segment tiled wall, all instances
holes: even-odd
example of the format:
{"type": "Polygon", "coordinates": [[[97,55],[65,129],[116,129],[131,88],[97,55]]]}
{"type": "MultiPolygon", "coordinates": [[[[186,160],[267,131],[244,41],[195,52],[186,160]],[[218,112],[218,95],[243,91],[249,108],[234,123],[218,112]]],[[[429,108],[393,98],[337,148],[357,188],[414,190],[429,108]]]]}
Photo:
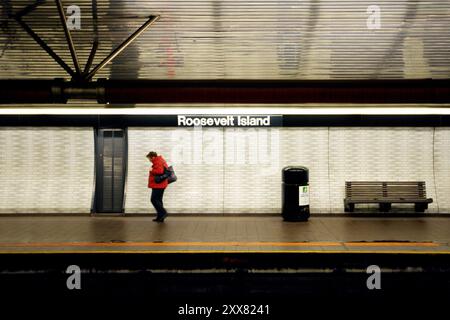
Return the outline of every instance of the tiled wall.
{"type": "Polygon", "coordinates": [[[125,213],[153,212],[150,202],[150,191],[147,187],[148,175],[150,164],[146,157],[147,153],[152,150],[162,154],[169,164],[173,164],[179,181],[165,189],[164,201],[172,213],[182,212],[189,213],[223,213],[223,203],[224,178],[223,169],[223,129],[211,129],[200,132],[194,130],[179,128],[129,128],[128,135],[128,174],[125,213]]]}
{"type": "MultiPolygon", "coordinates": [[[[333,211],[342,210],[345,193],[344,187],[345,181],[354,180],[365,180],[374,181],[378,180],[391,181],[426,181],[427,196],[436,200],[436,192],[433,174],[433,128],[358,128],[330,128],[330,204],[333,211]]],[[[436,201],[429,205],[428,213],[437,211],[436,201]]],[[[400,205],[396,204],[395,207],[411,207],[411,205],[400,205]]]]}
{"type": "Polygon", "coordinates": [[[436,179],[437,193],[437,205],[439,209],[439,212],[443,212],[450,213],[450,128],[436,128],[435,134],[434,155],[434,167],[436,179]]]}
{"type": "MultiPolygon", "coordinates": [[[[297,165],[306,166],[309,170],[310,198],[310,208],[313,213],[329,213],[330,208],[329,189],[329,173],[328,128],[282,128],[281,149],[282,167],[292,165],[297,165]]],[[[281,181],[281,170],[278,171],[277,180],[281,181]]],[[[281,203],[281,197],[280,186],[276,191],[280,196],[280,205],[281,203]]],[[[280,207],[278,207],[276,212],[280,212],[280,207]]]]}
{"type": "MultiPolygon", "coordinates": [[[[310,168],[310,182],[311,210],[314,214],[343,212],[344,184],[345,180],[426,180],[428,196],[434,199],[427,212],[450,213],[450,128],[318,128],[278,128],[264,129],[222,128],[209,129],[175,128],[130,128],[128,133],[129,157],[126,196],[126,213],[145,213],[154,212],[149,200],[150,192],[147,186],[149,163],[145,156],[151,149],[161,153],[175,167],[179,180],[167,189],[164,199],[168,210],[173,213],[279,213],[281,205],[281,169],[288,165],[302,165],[310,168]]],[[[94,173],[94,147],[93,132],[91,128],[0,128],[0,213],[90,213],[94,173]]]]}
{"type": "MultiPolygon", "coordinates": [[[[346,180],[425,180],[427,187],[427,195],[434,199],[427,212],[450,213],[450,128],[417,128],[354,128],[277,128],[265,129],[221,128],[215,129],[129,128],[129,165],[126,213],[153,212],[149,200],[149,191],[146,186],[149,164],[145,157],[147,151],[154,150],[163,154],[175,167],[179,180],[168,188],[165,197],[166,206],[171,213],[279,213],[281,205],[281,169],[288,165],[301,165],[310,168],[310,200],[312,213],[343,213],[344,184],[346,180]]],[[[396,205],[396,208],[409,207],[396,205]]]]}
{"type": "Polygon", "coordinates": [[[14,128],[2,127],[0,131],[0,213],[89,213],[91,208],[94,171],[94,141],[92,128],[14,128]]]}

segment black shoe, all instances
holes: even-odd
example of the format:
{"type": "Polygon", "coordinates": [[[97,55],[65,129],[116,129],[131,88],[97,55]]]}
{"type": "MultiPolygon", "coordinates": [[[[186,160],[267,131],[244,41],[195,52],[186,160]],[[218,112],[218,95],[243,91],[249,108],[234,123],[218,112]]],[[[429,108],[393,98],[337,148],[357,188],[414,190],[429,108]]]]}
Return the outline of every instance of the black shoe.
{"type": "Polygon", "coordinates": [[[165,214],[164,215],[158,218],[160,222],[164,222],[164,219],[169,215],[165,214]]]}
{"type": "Polygon", "coordinates": [[[152,219],[152,221],[157,222],[161,222],[160,218],[156,218],[152,219]]]}

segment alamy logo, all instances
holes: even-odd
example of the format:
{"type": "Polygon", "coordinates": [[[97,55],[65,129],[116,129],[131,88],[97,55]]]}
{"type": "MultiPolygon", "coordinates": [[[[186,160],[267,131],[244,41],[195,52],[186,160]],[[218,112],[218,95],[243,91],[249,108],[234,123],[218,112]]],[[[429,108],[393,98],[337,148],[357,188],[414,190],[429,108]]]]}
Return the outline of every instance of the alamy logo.
{"type": "Polygon", "coordinates": [[[368,289],[371,290],[377,289],[377,290],[381,289],[381,270],[379,266],[375,265],[372,265],[367,268],[367,274],[373,274],[367,279],[366,284],[368,289]]]}
{"type": "Polygon", "coordinates": [[[67,274],[71,274],[68,278],[66,282],[67,288],[70,290],[77,289],[75,290],[80,290],[81,288],[81,270],[79,266],[75,265],[71,265],[67,268],[66,272],[67,274]]]}
{"type": "Polygon", "coordinates": [[[81,28],[81,10],[79,6],[75,5],[72,5],[67,8],[67,15],[68,13],[67,21],[67,26],[69,30],[80,30],[81,28]]]}
{"type": "Polygon", "coordinates": [[[371,5],[367,8],[366,12],[370,15],[367,19],[366,24],[368,29],[380,29],[381,27],[381,10],[379,6],[377,5],[371,5]]]}
{"type": "Polygon", "coordinates": [[[170,146],[172,146],[170,157],[175,164],[192,165],[218,165],[253,166],[259,171],[261,175],[276,174],[279,172],[280,164],[280,130],[277,128],[234,128],[209,128],[205,130],[201,126],[190,128],[184,128],[172,131],[170,146]]]}

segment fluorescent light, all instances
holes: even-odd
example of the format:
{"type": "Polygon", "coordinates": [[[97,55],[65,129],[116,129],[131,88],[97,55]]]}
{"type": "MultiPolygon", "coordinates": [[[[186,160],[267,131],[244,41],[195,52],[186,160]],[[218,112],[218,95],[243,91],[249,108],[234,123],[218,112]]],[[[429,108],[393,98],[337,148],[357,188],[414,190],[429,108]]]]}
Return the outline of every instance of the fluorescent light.
{"type": "Polygon", "coordinates": [[[450,107],[286,107],[281,107],[183,107],[147,107],[125,108],[94,108],[90,107],[76,108],[63,108],[59,107],[55,108],[0,108],[0,115],[176,115],[180,114],[201,115],[215,115],[244,114],[275,115],[279,114],[286,115],[450,115],[450,107]]]}

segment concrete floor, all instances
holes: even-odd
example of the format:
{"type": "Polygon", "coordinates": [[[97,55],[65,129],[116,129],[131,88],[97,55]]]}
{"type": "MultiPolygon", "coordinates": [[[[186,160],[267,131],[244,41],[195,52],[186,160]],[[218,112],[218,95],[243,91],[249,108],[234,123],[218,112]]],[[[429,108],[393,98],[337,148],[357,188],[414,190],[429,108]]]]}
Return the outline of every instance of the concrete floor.
{"type": "Polygon", "coordinates": [[[12,216],[0,218],[0,252],[101,252],[218,252],[235,251],[254,252],[364,252],[375,253],[379,252],[408,253],[450,253],[450,218],[442,217],[400,218],[313,217],[307,222],[283,222],[281,217],[193,217],[169,216],[164,223],[154,223],[151,217],[52,217],[12,216]]]}

